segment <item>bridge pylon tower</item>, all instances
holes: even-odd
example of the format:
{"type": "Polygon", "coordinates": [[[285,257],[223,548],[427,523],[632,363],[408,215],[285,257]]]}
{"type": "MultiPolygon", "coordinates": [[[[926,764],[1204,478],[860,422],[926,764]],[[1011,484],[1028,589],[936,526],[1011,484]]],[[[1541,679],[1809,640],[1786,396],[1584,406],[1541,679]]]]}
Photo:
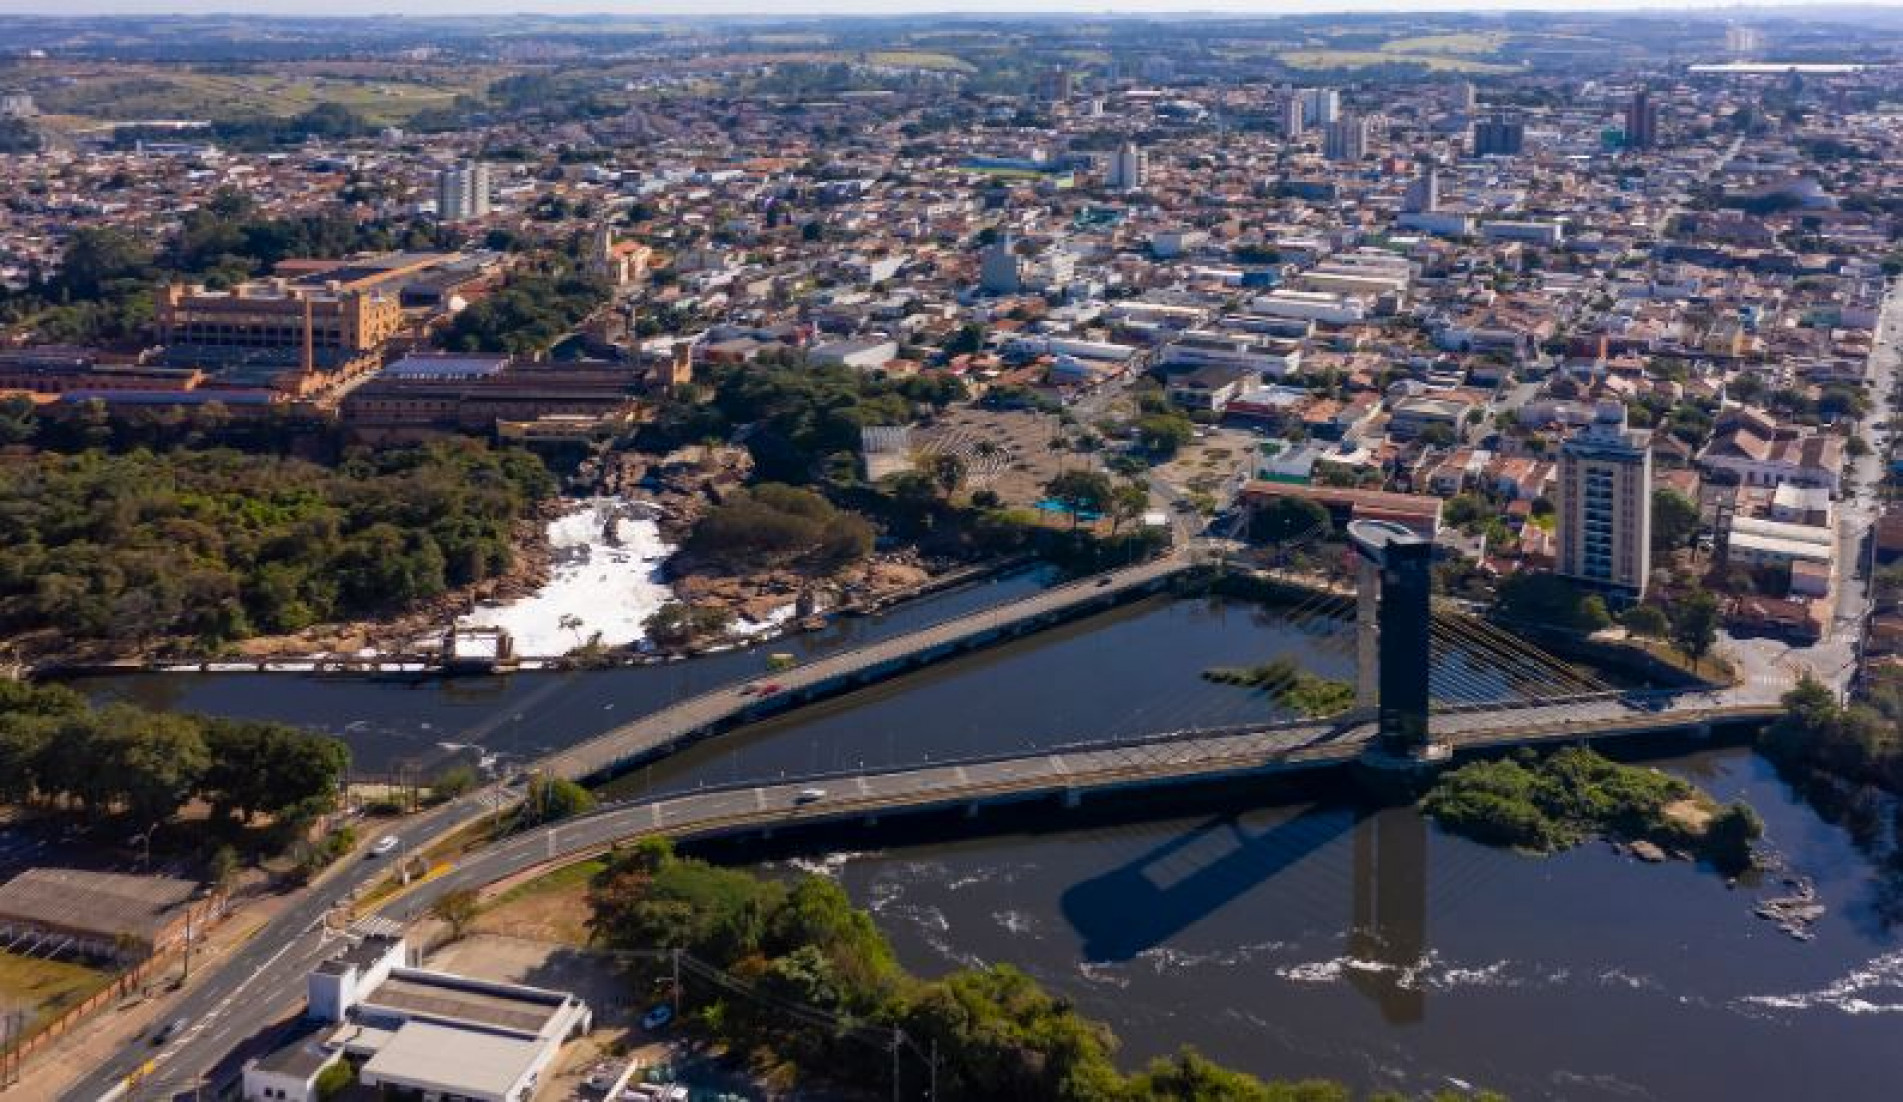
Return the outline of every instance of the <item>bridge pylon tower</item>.
{"type": "Polygon", "coordinates": [[[1385,521],[1362,520],[1350,523],[1347,534],[1359,557],[1357,621],[1357,703],[1375,708],[1378,719],[1377,748],[1384,757],[1409,761],[1436,760],[1445,756],[1445,747],[1435,745],[1429,731],[1431,652],[1432,542],[1401,525],[1385,521]]]}

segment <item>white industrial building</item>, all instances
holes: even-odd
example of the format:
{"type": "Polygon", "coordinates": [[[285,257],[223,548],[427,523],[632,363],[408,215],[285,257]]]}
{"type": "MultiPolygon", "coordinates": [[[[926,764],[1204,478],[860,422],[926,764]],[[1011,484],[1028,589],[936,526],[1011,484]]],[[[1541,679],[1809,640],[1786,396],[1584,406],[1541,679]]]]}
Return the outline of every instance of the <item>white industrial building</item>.
{"type": "Polygon", "coordinates": [[[371,937],[309,973],[307,1018],[320,1026],[319,1030],[245,1067],[244,1098],[261,1102],[315,1102],[318,1077],[340,1059],[356,1065],[358,1082],[402,1096],[475,1102],[527,1102],[565,1042],[591,1028],[593,1016],[587,1004],[569,993],[523,985],[481,980],[414,967],[408,944],[400,938],[371,937]]]}
{"type": "Polygon", "coordinates": [[[1253,334],[1203,330],[1187,330],[1165,347],[1160,362],[1165,367],[1225,366],[1244,369],[1263,378],[1282,379],[1298,371],[1301,363],[1301,346],[1299,342],[1253,334]]]}
{"type": "Polygon", "coordinates": [[[1366,320],[1370,312],[1367,302],[1360,297],[1326,292],[1279,289],[1250,300],[1250,309],[1256,313],[1272,317],[1305,319],[1339,325],[1353,324],[1366,320]]]}

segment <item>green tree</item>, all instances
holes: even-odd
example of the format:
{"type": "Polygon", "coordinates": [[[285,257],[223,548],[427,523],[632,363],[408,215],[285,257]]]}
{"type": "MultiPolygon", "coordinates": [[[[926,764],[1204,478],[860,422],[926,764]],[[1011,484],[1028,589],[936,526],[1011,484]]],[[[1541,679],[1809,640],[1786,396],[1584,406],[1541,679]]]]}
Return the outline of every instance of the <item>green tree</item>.
{"type": "Polygon", "coordinates": [[[1115,485],[1112,491],[1109,509],[1113,536],[1125,523],[1141,518],[1149,506],[1149,491],[1143,484],[1135,482],[1122,482],[1115,485]]]}
{"type": "Polygon", "coordinates": [[[1695,668],[1716,642],[1721,616],[1716,598],[1707,591],[1700,589],[1685,595],[1673,602],[1668,613],[1671,641],[1690,660],[1695,668]]]}
{"type": "Polygon", "coordinates": [[[943,493],[948,496],[956,492],[963,484],[968,474],[968,465],[962,456],[947,452],[935,452],[925,458],[924,465],[926,472],[943,493]]]}
{"type": "Polygon", "coordinates": [[[1144,450],[1156,456],[1165,457],[1173,455],[1194,438],[1194,425],[1187,417],[1175,412],[1145,413],[1137,419],[1136,430],[1139,443],[1144,450]]]}
{"type": "Polygon", "coordinates": [[[430,916],[447,925],[452,942],[463,938],[480,913],[480,901],[477,891],[465,888],[449,892],[438,898],[430,907],[430,916]]]}
{"type": "Polygon", "coordinates": [[[1325,507],[1309,499],[1289,496],[1275,498],[1253,511],[1250,521],[1250,533],[1253,538],[1264,543],[1279,544],[1297,537],[1315,534],[1325,535],[1331,529],[1331,516],[1325,507]]]}
{"type": "Polygon", "coordinates": [[[1610,625],[1611,619],[1602,600],[1564,578],[1552,574],[1523,571],[1504,579],[1496,590],[1495,609],[1501,618],[1518,625],[1553,628],[1583,634],[1599,631],[1610,625]]]}
{"type": "Polygon", "coordinates": [[[1062,471],[1045,484],[1044,488],[1048,497],[1064,507],[1071,517],[1071,527],[1075,529],[1083,514],[1101,516],[1108,512],[1112,500],[1113,486],[1108,476],[1102,472],[1078,469],[1062,471]]]}
{"type": "Polygon", "coordinates": [[[1633,635],[1650,638],[1665,638],[1669,630],[1669,622],[1666,614],[1655,605],[1645,604],[1637,604],[1626,610],[1620,617],[1621,624],[1633,635]]]}
{"type": "Polygon", "coordinates": [[[983,349],[986,339],[986,330],[982,325],[975,323],[968,323],[960,327],[943,346],[946,355],[952,357],[975,354],[983,349]]]}
{"type": "Polygon", "coordinates": [[[139,824],[169,820],[193,794],[210,761],[205,743],[197,724],[185,716],[142,712],[126,706],[112,706],[99,714],[103,729],[92,745],[96,754],[89,766],[100,774],[106,795],[122,804],[139,824]]]}
{"type": "Polygon", "coordinates": [[[430,783],[432,797],[439,800],[452,800],[473,791],[478,785],[479,779],[474,768],[466,764],[458,764],[440,771],[430,783]]]}
{"type": "Polygon", "coordinates": [[[1663,559],[1676,550],[1689,545],[1701,527],[1701,518],[1697,503],[1679,491],[1669,488],[1654,489],[1651,499],[1651,548],[1653,556],[1663,559]]]}
{"type": "Polygon", "coordinates": [[[818,494],[794,487],[768,483],[734,495],[699,519],[683,547],[693,558],[729,570],[747,570],[798,565],[831,571],[857,561],[870,552],[873,541],[872,527],[862,518],[839,510],[818,494]]]}
{"type": "Polygon", "coordinates": [[[76,230],[68,241],[61,262],[59,279],[62,289],[77,299],[96,299],[105,294],[110,286],[119,281],[148,279],[154,256],[148,238],[121,229],[108,227],[85,227],[76,230]]]}
{"type": "Polygon", "coordinates": [[[531,777],[525,792],[521,812],[523,822],[531,824],[555,822],[586,813],[595,807],[595,797],[585,788],[569,779],[538,773],[531,777]]]}
{"type": "Polygon", "coordinates": [[[661,606],[643,622],[643,631],[646,638],[657,645],[672,647],[684,646],[699,640],[725,634],[733,626],[734,616],[731,610],[713,605],[691,605],[678,601],[668,601],[661,606]]]}
{"type": "Polygon", "coordinates": [[[235,850],[229,845],[220,845],[212,853],[207,862],[206,881],[214,892],[227,892],[235,881],[240,871],[240,862],[235,850]]]}

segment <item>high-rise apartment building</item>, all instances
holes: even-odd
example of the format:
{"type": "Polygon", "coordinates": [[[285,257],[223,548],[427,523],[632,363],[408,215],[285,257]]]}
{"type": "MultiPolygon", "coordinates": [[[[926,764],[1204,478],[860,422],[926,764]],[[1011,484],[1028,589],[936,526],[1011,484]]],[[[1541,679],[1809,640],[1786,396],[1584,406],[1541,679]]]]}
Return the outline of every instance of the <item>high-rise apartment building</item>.
{"type": "Polygon", "coordinates": [[[1324,155],[1328,160],[1350,162],[1365,159],[1370,143],[1370,124],[1367,118],[1351,113],[1343,115],[1327,126],[1324,136],[1324,155]]]}
{"type": "Polygon", "coordinates": [[[982,291],[993,294],[1014,294],[1023,290],[1024,284],[1022,261],[1018,254],[1015,239],[1009,234],[1004,234],[983,251],[980,258],[980,286],[982,291]]]}
{"type": "Polygon", "coordinates": [[[1628,149],[1652,149],[1658,144],[1658,106],[1652,99],[1648,90],[1642,88],[1636,92],[1627,106],[1625,127],[1626,145],[1628,149]]]}
{"type": "Polygon", "coordinates": [[[1340,98],[1337,90],[1325,88],[1303,90],[1300,95],[1303,106],[1303,119],[1305,127],[1323,127],[1336,122],[1340,116],[1340,98]]]}
{"type": "Polygon", "coordinates": [[[1472,126],[1471,149],[1475,157],[1499,156],[1517,156],[1523,152],[1525,131],[1523,122],[1505,115],[1496,115],[1489,118],[1476,120],[1472,126]]]}
{"type": "Polygon", "coordinates": [[[489,166],[482,162],[466,162],[440,171],[437,180],[438,202],[438,216],[445,221],[462,221],[484,217],[491,212],[491,183],[489,166]]]}
{"type": "Polygon", "coordinates": [[[1650,572],[1651,484],[1650,431],[1627,428],[1624,405],[1614,402],[1601,403],[1593,422],[1564,443],[1560,452],[1557,528],[1557,573],[1635,600],[1644,595],[1650,572]]]}
{"type": "Polygon", "coordinates": [[[1056,104],[1068,102],[1074,95],[1076,90],[1075,75],[1067,68],[1057,67],[1046,71],[1039,77],[1039,94],[1041,99],[1048,103],[1056,104]]]}
{"type": "Polygon", "coordinates": [[[1421,166],[1420,174],[1410,182],[1404,197],[1402,208],[1403,212],[1413,214],[1436,213],[1440,206],[1440,180],[1436,165],[1424,161],[1421,166]]]}
{"type": "Polygon", "coordinates": [[[1281,130],[1284,138],[1291,139],[1298,138],[1306,132],[1305,113],[1305,105],[1301,95],[1292,91],[1281,101],[1281,130]]]}
{"type": "Polygon", "coordinates": [[[1139,191],[1148,183],[1149,165],[1147,152],[1132,142],[1124,142],[1110,158],[1106,174],[1106,184],[1110,189],[1124,191],[1139,191]]]}

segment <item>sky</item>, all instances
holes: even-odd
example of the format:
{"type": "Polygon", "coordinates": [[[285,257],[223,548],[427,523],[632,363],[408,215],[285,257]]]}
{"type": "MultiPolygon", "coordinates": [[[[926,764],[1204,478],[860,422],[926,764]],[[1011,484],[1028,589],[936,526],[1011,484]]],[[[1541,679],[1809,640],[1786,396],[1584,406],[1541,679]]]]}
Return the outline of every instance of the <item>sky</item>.
{"type": "MultiPolygon", "coordinates": [[[[178,14],[237,13],[256,15],[495,15],[522,12],[575,14],[608,13],[619,15],[881,15],[923,13],[1013,13],[1054,12],[1135,14],[1176,11],[1267,15],[1306,12],[1353,11],[1382,12],[1433,11],[1566,10],[1580,11],[1717,9],[1740,6],[1731,0],[1363,0],[0,0],[0,15],[178,14]]],[[[1788,0],[1774,6],[1788,10],[1807,7],[1898,6],[1903,0],[1788,0]]]]}

